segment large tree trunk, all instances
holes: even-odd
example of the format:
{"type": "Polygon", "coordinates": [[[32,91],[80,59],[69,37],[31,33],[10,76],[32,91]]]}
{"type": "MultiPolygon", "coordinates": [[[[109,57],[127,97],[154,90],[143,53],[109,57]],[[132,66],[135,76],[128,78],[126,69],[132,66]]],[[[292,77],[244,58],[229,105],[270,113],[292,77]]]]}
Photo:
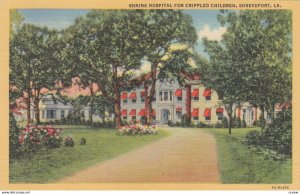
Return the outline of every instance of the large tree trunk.
{"type": "Polygon", "coordinates": [[[144,87],[146,97],[145,102],[145,106],[147,121],[147,123],[152,123],[153,121],[153,113],[152,104],[153,98],[155,94],[155,89],[157,78],[156,79],[157,69],[156,71],[157,65],[153,65],[151,68],[151,78],[150,83],[151,81],[151,86],[150,91],[148,96],[148,85],[147,80],[145,80],[144,87]]]}
{"type": "Polygon", "coordinates": [[[119,88],[118,77],[118,72],[116,67],[113,67],[113,82],[114,98],[114,105],[115,119],[116,129],[120,129],[122,127],[121,124],[121,107],[120,103],[121,99],[119,88]]]}
{"type": "Polygon", "coordinates": [[[36,124],[40,124],[40,111],[39,106],[40,96],[40,92],[38,88],[36,91],[35,89],[34,104],[34,110],[35,114],[36,124]]]}
{"type": "Polygon", "coordinates": [[[189,123],[191,122],[191,85],[187,85],[186,88],[186,116],[189,123]]]}
{"type": "Polygon", "coordinates": [[[231,133],[232,119],[232,114],[230,114],[232,113],[228,114],[229,118],[228,129],[229,127],[229,133],[231,136],[232,131],[231,133]]]}
{"type": "Polygon", "coordinates": [[[234,104],[230,104],[227,112],[228,114],[229,119],[228,126],[229,132],[228,130],[230,136],[232,133],[232,117],[233,109],[232,111],[233,105],[234,104]]]}
{"type": "Polygon", "coordinates": [[[120,96],[119,92],[115,91],[115,95],[114,108],[115,115],[116,129],[122,128],[121,127],[121,112],[120,107],[121,109],[120,104],[120,96]]]}
{"type": "Polygon", "coordinates": [[[94,97],[93,88],[91,87],[93,87],[91,84],[90,90],[91,94],[90,99],[90,113],[89,118],[90,116],[89,120],[90,119],[91,126],[93,126],[93,115],[94,109],[93,111],[94,103],[93,105],[94,101],[94,97]]]}
{"type": "Polygon", "coordinates": [[[31,108],[31,90],[29,89],[27,89],[27,94],[28,94],[26,103],[27,105],[26,109],[27,107],[27,125],[30,125],[31,121],[31,114],[30,116],[31,108]]]}

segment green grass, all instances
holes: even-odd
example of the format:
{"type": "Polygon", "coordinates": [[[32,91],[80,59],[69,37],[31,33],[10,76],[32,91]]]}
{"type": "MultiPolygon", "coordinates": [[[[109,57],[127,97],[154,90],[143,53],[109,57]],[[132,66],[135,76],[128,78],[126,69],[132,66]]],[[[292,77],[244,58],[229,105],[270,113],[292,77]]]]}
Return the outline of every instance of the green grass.
{"type": "Polygon", "coordinates": [[[72,174],[87,167],[99,162],[110,159],[140,147],[146,144],[167,136],[169,134],[161,129],[158,135],[130,136],[122,136],[116,135],[116,131],[112,129],[91,128],[86,126],[58,126],[65,129],[62,136],[66,136],[71,135],[75,142],[75,147],[66,147],[63,145],[59,148],[51,150],[38,152],[38,153],[29,155],[15,160],[10,163],[10,183],[48,183],[54,182],[58,179],[72,174]],[[79,140],[83,137],[87,139],[87,145],[79,145],[79,140]]]}
{"type": "Polygon", "coordinates": [[[281,161],[265,160],[263,156],[259,155],[254,151],[244,146],[241,142],[245,137],[247,132],[255,129],[253,128],[232,129],[232,135],[228,135],[228,129],[209,128],[204,130],[211,133],[215,136],[217,144],[219,163],[219,167],[221,178],[222,183],[234,183],[232,184],[241,183],[279,183],[291,183],[292,175],[292,164],[291,160],[281,161]]]}

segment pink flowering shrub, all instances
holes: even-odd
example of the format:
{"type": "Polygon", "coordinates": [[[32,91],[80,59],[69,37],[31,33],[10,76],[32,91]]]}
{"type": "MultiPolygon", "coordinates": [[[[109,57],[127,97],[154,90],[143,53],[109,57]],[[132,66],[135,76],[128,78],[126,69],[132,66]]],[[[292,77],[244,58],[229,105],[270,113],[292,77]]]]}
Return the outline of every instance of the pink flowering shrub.
{"type": "Polygon", "coordinates": [[[155,129],[155,125],[146,125],[136,124],[132,124],[130,125],[124,126],[120,129],[118,131],[119,134],[122,135],[140,135],[153,134],[157,134],[158,132],[159,131],[155,129]]]}
{"type": "Polygon", "coordinates": [[[60,136],[61,131],[62,133],[62,129],[55,128],[51,126],[47,125],[48,126],[42,126],[28,125],[22,132],[20,136],[19,137],[19,142],[21,146],[21,150],[25,152],[34,152],[42,148],[50,149],[53,148],[59,148],[62,141],[62,139],[60,136]]]}

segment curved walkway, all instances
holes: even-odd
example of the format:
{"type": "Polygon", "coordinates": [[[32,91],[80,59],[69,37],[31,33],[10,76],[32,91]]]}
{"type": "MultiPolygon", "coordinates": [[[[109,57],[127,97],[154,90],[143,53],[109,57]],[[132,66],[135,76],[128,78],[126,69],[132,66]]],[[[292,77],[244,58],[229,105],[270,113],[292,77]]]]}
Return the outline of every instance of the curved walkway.
{"type": "Polygon", "coordinates": [[[60,180],[59,183],[76,183],[123,182],[138,182],[142,183],[159,182],[184,182],[219,183],[219,178],[216,148],[216,143],[213,136],[198,129],[174,128],[168,128],[164,130],[171,131],[171,135],[167,137],[128,153],[107,161],[105,161],[78,172],[71,176],[60,180]]]}

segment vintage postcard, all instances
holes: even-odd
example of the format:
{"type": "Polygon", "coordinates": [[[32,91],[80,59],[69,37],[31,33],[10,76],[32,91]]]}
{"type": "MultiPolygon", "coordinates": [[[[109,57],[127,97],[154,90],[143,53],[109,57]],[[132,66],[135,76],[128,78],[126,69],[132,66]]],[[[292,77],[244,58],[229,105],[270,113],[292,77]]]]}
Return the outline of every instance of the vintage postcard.
{"type": "Polygon", "coordinates": [[[0,145],[0,190],[114,190],[125,189],[158,190],[277,190],[295,191],[300,189],[299,112],[299,59],[300,1],[294,1],[191,1],[163,0],[150,2],[142,0],[108,1],[96,1],[66,0],[62,1],[2,0],[0,4],[1,12],[1,64],[0,68],[1,76],[0,116],[1,120],[0,145]]]}

